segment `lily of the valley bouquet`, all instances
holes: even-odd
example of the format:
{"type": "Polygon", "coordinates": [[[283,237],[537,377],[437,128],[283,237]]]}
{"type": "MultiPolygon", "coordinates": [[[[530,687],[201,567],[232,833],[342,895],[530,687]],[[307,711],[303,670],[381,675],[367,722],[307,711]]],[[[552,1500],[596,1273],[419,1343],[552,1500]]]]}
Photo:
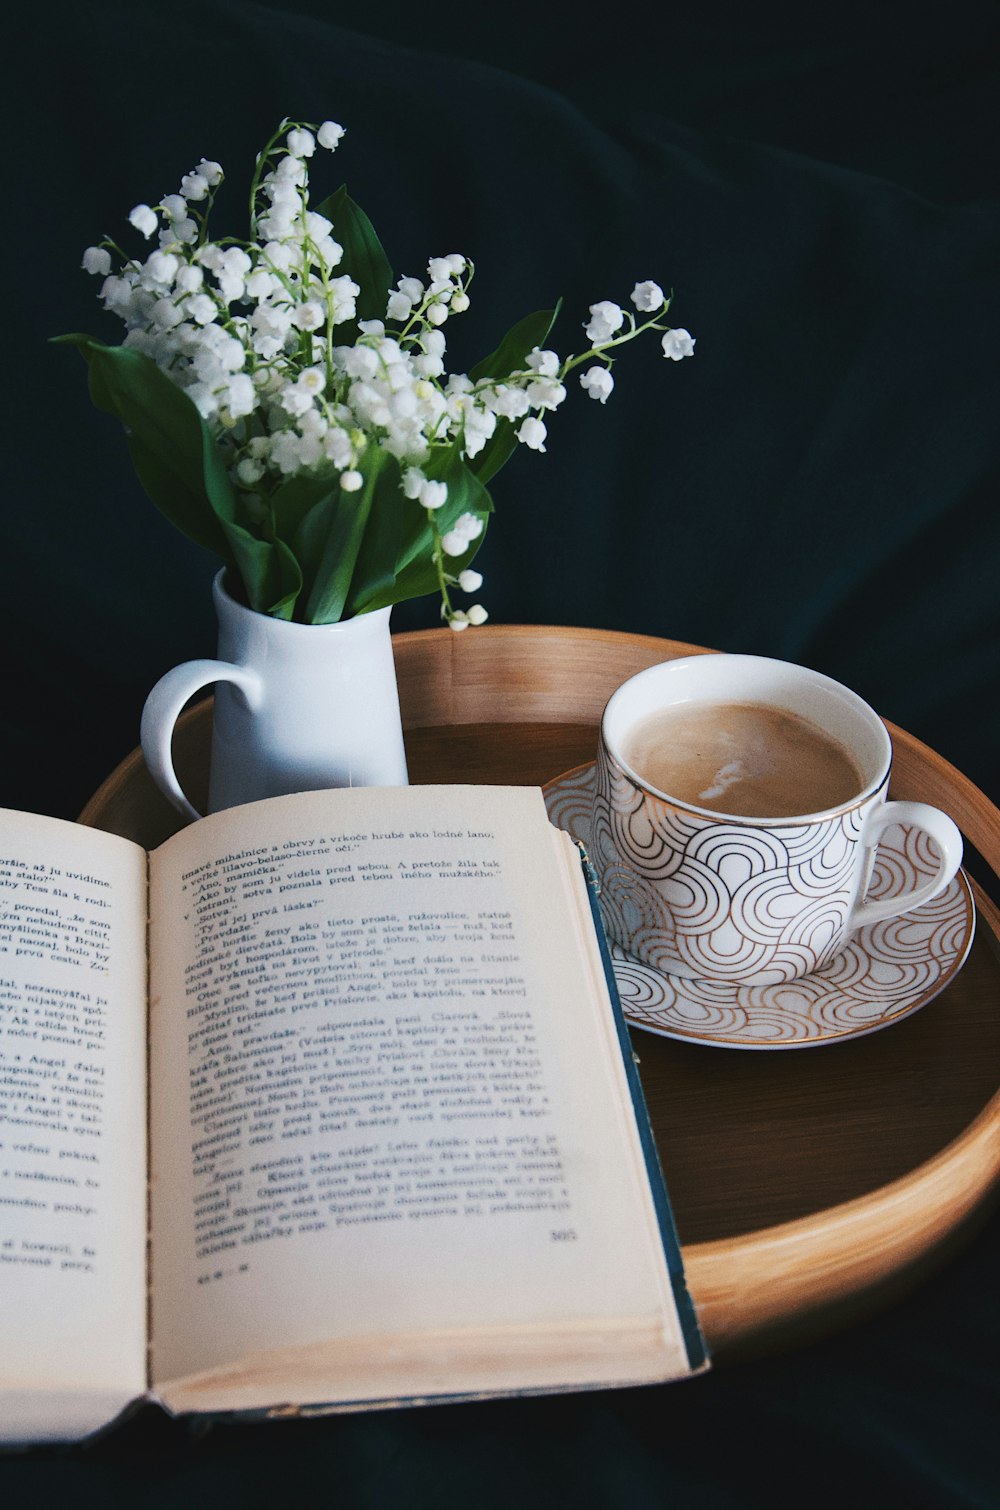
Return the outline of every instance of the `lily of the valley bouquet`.
{"type": "Polygon", "coordinates": [[[544,452],[547,415],[566,399],[566,378],[577,368],[584,391],[603,404],[613,391],[612,352],[645,330],[661,331],[664,355],[677,361],[694,351],[689,333],[666,326],[669,300],[654,281],[638,282],[631,295],[635,314],[607,300],[590,306],[585,352],[562,359],[545,345],[559,307],[527,316],[469,374],[447,373],[445,324],[468,308],[473,265],[459,253],[431,258],[424,278],[394,277],[371,223],[342,187],[315,209],[309,207],[309,165],[317,147],[335,151],[344,130],[329,120],[317,129],[285,120],[258,158],[249,196],[249,240],[209,240],[209,213],[224,176],[219,164],[204,160],[155,206],[135,206],[128,220],[153,247],[144,258],[127,256],[110,238],[84,252],[83,268],[102,277],[101,300],[127,327],[121,346],[109,346],[82,334],[58,338],[76,344],[87,360],[94,404],[122,419],[138,477],[154,503],[182,531],[223,558],[254,611],[307,623],[330,623],[421,595],[440,592],[443,618],[456,630],[487,619],[481,603],[457,608],[455,593],[476,595],[482,579],[471,567],[493,506],[486,485],[519,444],[544,452]]]}

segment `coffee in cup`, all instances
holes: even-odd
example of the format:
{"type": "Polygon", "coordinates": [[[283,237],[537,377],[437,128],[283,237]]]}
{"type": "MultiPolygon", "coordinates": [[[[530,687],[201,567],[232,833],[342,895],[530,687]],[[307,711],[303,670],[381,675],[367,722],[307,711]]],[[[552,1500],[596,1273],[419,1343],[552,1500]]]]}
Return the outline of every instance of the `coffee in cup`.
{"type": "Polygon", "coordinates": [[[793,712],[764,703],[726,702],[668,708],[649,715],[630,733],[622,748],[626,761],[650,786],[669,793],[692,805],[753,818],[786,817],[834,808],[854,797],[863,788],[863,776],[847,748],[809,720],[793,712]]]}
{"type": "Polygon", "coordinates": [[[814,972],[840,952],[858,927],[920,907],[948,884],[962,860],[962,839],[951,818],[924,803],[886,802],[892,747],[883,722],[856,693],[815,671],[763,657],[704,654],[663,663],[638,674],[612,694],[603,716],[594,793],[592,855],[601,883],[601,904],[608,933],[623,947],[658,970],[689,977],[772,985],[814,972]],[[937,872],[907,893],[882,901],[865,901],[880,833],[896,822],[922,829],[938,852],[937,872]]]}

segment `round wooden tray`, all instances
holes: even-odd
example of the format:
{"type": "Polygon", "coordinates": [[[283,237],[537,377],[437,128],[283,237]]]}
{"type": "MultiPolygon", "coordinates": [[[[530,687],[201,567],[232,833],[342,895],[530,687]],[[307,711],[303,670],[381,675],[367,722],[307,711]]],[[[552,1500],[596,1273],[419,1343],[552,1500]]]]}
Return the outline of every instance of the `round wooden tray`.
{"type": "MultiPolygon", "coordinates": [[[[633,1031],[633,1042],[683,1247],[688,1280],[711,1349],[717,1357],[762,1351],[817,1335],[864,1314],[917,1281],[972,1230],[1000,1176],[1000,914],[976,883],[977,938],[960,976],[927,1007],[886,1031],[805,1053],[739,1054],[633,1031]]],[[[596,630],[492,626],[459,636],[446,629],[398,635],[394,644],[411,781],[541,784],[594,756],[600,715],[611,690],[641,668],[676,655],[710,652],[673,641],[596,630]]],[[[930,801],[948,810],[993,871],[1000,869],[1000,813],[966,778],[911,736],[890,726],[895,752],[892,795],[930,801]]],[[[155,846],[180,826],[176,815],[154,787],[136,750],[91,798],[79,821],[155,846]]],[[[185,712],[173,742],[178,773],[197,806],[205,803],[210,732],[210,700],[185,712]]]]}

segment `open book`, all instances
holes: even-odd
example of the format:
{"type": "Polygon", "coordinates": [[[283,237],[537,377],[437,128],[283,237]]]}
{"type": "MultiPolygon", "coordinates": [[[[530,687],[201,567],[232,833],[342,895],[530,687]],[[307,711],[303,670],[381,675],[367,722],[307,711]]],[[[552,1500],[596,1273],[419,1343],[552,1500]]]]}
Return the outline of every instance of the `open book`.
{"type": "Polygon", "coordinates": [[[129,841],[56,819],[0,812],[0,1440],[74,1439],[107,1423],[133,1401],[152,1398],[174,1413],[347,1409],[425,1400],[653,1382],[690,1373],[705,1361],[630,1049],[579,851],[548,822],[538,789],[445,786],[334,791],[283,797],[216,814],[184,830],[149,855],[129,841]]]}

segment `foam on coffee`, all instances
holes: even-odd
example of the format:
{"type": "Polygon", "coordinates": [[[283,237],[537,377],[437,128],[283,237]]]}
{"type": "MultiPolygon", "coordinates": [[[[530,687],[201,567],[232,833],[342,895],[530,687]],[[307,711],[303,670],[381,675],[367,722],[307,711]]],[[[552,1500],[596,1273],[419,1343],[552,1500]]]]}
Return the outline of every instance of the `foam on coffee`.
{"type": "Polygon", "coordinates": [[[655,712],[636,725],[621,744],[627,764],[649,785],[688,804],[736,816],[755,818],[802,816],[835,808],[861,795],[865,780],[853,758],[835,739],[806,718],[768,703],[684,703],[655,712]]]}

